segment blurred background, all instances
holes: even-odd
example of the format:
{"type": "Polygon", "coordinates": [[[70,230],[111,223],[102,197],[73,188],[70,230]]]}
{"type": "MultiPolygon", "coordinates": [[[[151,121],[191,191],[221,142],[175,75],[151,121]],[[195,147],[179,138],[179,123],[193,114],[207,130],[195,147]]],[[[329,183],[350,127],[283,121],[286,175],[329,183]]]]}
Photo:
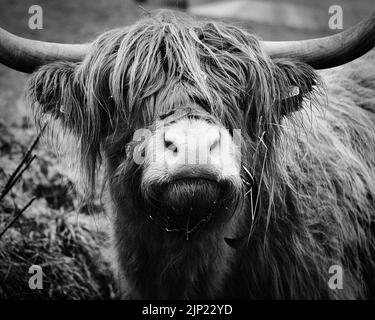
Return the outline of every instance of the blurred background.
{"type": "MultiPolygon", "coordinates": [[[[295,40],[331,34],[338,31],[329,29],[328,22],[330,15],[328,10],[331,5],[340,5],[343,10],[343,24],[344,28],[351,26],[360,20],[375,8],[375,0],[236,0],[94,0],[38,0],[0,0],[0,27],[16,34],[34,39],[65,42],[78,42],[91,40],[100,33],[112,28],[131,24],[147,11],[159,8],[169,8],[185,11],[194,15],[223,20],[242,26],[258,35],[265,40],[295,40]],[[43,8],[43,30],[31,30],[28,26],[28,21],[31,15],[28,13],[29,7],[36,4],[43,8]]],[[[25,75],[11,71],[0,65],[0,106],[1,118],[16,123],[22,120],[25,111],[20,100],[25,79],[25,75]]]]}
{"type": "MultiPolygon", "coordinates": [[[[108,225],[108,217],[103,217],[100,203],[88,210],[88,204],[80,202],[69,170],[61,166],[57,156],[43,143],[31,152],[37,156],[18,182],[0,202],[0,232],[20,213],[29,200],[35,198],[32,204],[0,238],[0,298],[25,299],[75,299],[116,298],[112,276],[109,271],[107,254],[108,240],[104,231],[108,225]],[[44,281],[44,290],[31,290],[28,286],[28,269],[33,263],[43,267],[44,281]]],[[[341,31],[329,29],[328,22],[330,17],[329,6],[340,5],[343,11],[343,27],[347,29],[375,9],[375,0],[241,0],[237,1],[221,0],[62,0],[0,0],[0,27],[18,35],[39,40],[73,43],[90,41],[102,32],[117,27],[132,24],[145,12],[159,8],[168,8],[185,11],[192,15],[221,20],[242,26],[265,40],[295,40],[322,36],[341,31]],[[28,26],[30,16],[29,7],[38,4],[43,10],[43,30],[31,30],[28,26]]],[[[24,103],[24,87],[28,76],[0,65],[0,192],[7,183],[35,138],[36,131],[30,119],[30,111],[24,103]]]]}

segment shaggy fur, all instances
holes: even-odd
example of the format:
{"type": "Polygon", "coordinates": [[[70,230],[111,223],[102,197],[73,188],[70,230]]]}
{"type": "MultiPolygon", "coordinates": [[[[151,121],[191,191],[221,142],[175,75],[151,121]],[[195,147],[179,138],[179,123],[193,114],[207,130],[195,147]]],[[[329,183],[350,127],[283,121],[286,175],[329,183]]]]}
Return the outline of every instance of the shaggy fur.
{"type": "Polygon", "coordinates": [[[373,53],[347,66],[318,75],[312,68],[298,61],[272,60],[263,52],[256,37],[230,25],[195,20],[179,13],[161,11],[146,17],[135,25],[110,31],[100,36],[83,62],[76,64],[63,62],[46,65],[33,74],[27,87],[37,123],[42,124],[46,118],[52,129],[62,127],[77,140],[82,172],[81,179],[89,198],[95,193],[97,170],[102,161],[106,170],[107,202],[114,215],[114,238],[120,281],[125,291],[123,297],[140,298],[270,298],[346,299],[373,297],[375,292],[374,240],[375,198],[375,70],[373,53]],[[136,129],[150,127],[165,114],[197,103],[228,130],[240,128],[242,132],[243,186],[240,197],[241,205],[226,227],[201,233],[187,242],[183,234],[169,234],[149,221],[140,208],[146,204],[140,193],[142,167],[133,162],[129,152],[132,148],[131,138],[136,129]],[[329,267],[336,264],[344,268],[344,290],[332,290],[328,288],[329,267]],[[299,87],[300,95],[288,97],[291,87],[299,87]],[[325,85],[328,101],[321,93],[325,85]]]}

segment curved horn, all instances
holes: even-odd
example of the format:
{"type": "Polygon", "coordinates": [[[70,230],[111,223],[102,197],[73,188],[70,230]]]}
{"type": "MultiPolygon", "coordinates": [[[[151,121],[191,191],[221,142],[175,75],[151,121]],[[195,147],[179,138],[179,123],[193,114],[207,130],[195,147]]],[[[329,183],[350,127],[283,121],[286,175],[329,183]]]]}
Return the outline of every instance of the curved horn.
{"type": "Polygon", "coordinates": [[[298,59],[310,65],[316,69],[322,69],[329,68],[341,65],[356,59],[370,50],[375,46],[375,10],[371,15],[354,26],[346,30],[331,36],[309,40],[295,41],[267,41],[261,42],[265,50],[271,58],[281,58],[281,57],[298,59]]]}
{"type": "Polygon", "coordinates": [[[55,61],[81,61],[85,56],[89,49],[90,44],[64,44],[31,40],[16,36],[0,28],[0,63],[1,63],[13,69],[23,72],[30,73],[34,71],[39,67],[45,64],[55,61]]]}

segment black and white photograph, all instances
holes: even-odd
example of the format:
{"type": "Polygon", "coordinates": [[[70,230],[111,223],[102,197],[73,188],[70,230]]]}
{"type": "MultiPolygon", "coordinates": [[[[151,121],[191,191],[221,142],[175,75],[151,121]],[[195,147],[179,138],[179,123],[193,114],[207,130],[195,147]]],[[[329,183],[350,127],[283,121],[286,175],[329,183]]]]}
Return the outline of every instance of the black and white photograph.
{"type": "Polygon", "coordinates": [[[155,316],[201,318],[232,317],[237,311],[235,301],[264,300],[374,300],[375,294],[375,6],[374,0],[73,0],[0,0],[0,300],[122,300],[139,301],[132,318],[151,319],[155,316]]]}

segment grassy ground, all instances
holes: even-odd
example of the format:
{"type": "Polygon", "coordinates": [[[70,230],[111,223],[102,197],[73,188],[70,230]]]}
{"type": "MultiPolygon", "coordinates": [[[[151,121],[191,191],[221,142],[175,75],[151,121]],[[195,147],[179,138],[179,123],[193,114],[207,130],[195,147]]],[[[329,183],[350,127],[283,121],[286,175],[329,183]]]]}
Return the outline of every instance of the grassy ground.
{"type": "MultiPolygon", "coordinates": [[[[0,203],[0,232],[29,201],[35,196],[35,201],[5,233],[0,240],[0,299],[107,299],[116,297],[113,281],[109,268],[107,256],[108,240],[106,234],[108,219],[100,212],[89,215],[86,206],[80,202],[79,197],[74,190],[70,172],[62,167],[53,152],[42,141],[34,152],[37,156],[8,195],[0,203]],[[34,264],[42,266],[44,274],[42,290],[31,290],[28,285],[29,267],[34,264]]],[[[131,1],[117,0],[108,1],[102,0],[61,1],[57,0],[39,1],[44,13],[44,30],[33,31],[28,28],[28,8],[35,2],[30,0],[2,1],[0,13],[0,26],[19,35],[36,39],[66,42],[78,42],[92,39],[104,30],[134,22],[142,10],[131,1]]],[[[30,113],[23,100],[23,89],[28,76],[0,65],[0,190],[3,188],[35,137],[36,132],[30,120],[30,113]]]]}
{"type": "MultiPolygon", "coordinates": [[[[0,238],[0,299],[83,299],[113,298],[116,294],[107,258],[108,240],[106,234],[108,219],[98,212],[89,214],[86,206],[78,200],[78,195],[74,190],[68,172],[58,165],[56,158],[43,144],[32,153],[38,155],[5,198],[0,203],[0,230],[3,230],[12,219],[32,198],[36,199],[13,225],[0,238]],[[43,290],[31,290],[28,285],[28,271],[31,265],[40,265],[43,270],[43,290]]],[[[3,188],[20,162],[35,135],[34,130],[30,128],[9,127],[1,120],[0,125],[0,184],[3,188]]]]}
{"type": "MultiPolygon", "coordinates": [[[[19,299],[42,298],[50,299],[115,298],[114,282],[109,271],[107,255],[108,241],[105,231],[108,227],[108,219],[99,211],[92,215],[88,214],[85,205],[79,202],[79,197],[72,187],[73,183],[69,171],[60,166],[56,156],[42,142],[33,152],[37,157],[12,190],[0,203],[0,232],[32,197],[37,198],[8,231],[0,239],[0,299],[9,298],[19,299]],[[32,290],[28,287],[29,267],[34,264],[42,265],[44,273],[44,290],[32,290]]],[[[36,39],[66,42],[76,42],[87,41],[106,30],[134,22],[144,10],[131,0],[39,0],[38,4],[42,6],[44,15],[44,29],[35,31],[28,29],[28,8],[36,2],[32,0],[1,0],[0,26],[19,35],[36,39]]],[[[29,119],[30,113],[23,100],[23,89],[28,76],[0,65],[0,192],[19,163],[36,134],[35,130],[29,119]]],[[[265,39],[295,39],[320,35],[307,30],[298,30],[282,27],[239,21],[235,22],[253,30],[265,39]]],[[[334,3],[343,4],[353,19],[359,18],[372,4],[373,0],[356,1],[342,0],[334,3]]],[[[288,0],[312,6],[321,7],[322,12],[326,12],[327,1],[320,0],[315,2],[288,0]]],[[[158,4],[142,4],[148,9],[156,8],[158,4]]],[[[190,0],[190,4],[196,4],[199,0],[190,0]]]]}

